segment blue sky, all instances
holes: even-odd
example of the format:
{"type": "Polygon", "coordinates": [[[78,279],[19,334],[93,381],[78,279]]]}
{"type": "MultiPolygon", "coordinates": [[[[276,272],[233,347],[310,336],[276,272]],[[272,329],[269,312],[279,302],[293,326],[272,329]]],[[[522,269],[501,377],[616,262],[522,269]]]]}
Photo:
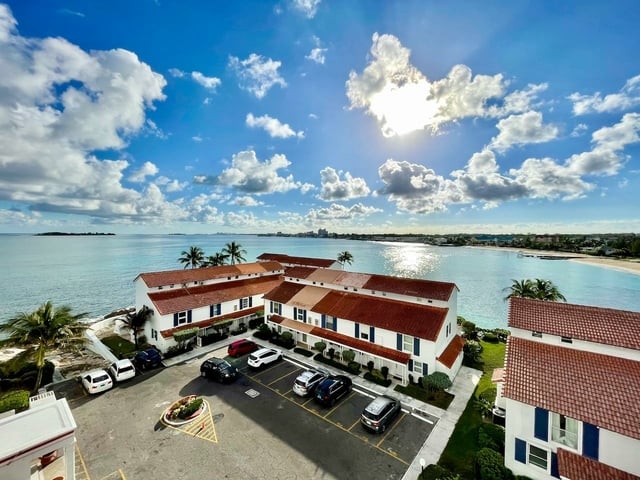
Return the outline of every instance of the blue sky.
{"type": "Polygon", "coordinates": [[[640,166],[640,32],[640,7],[636,1],[591,2],[523,1],[366,1],[298,0],[229,2],[160,0],[19,0],[0,5],[0,233],[51,231],[137,233],[229,233],[298,232],[325,228],[332,232],[495,233],[562,233],[639,232],[640,166]]]}

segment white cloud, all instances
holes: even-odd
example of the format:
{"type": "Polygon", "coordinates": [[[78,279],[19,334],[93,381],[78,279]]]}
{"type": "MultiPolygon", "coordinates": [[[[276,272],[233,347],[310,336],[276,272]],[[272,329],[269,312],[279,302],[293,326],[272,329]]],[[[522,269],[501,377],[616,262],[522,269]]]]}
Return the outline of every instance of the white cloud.
{"type": "Polygon", "coordinates": [[[310,52],[305,58],[315,62],[316,63],[320,64],[324,64],[326,59],[325,54],[328,49],[326,48],[315,47],[317,48],[313,48],[310,52]]]}
{"type": "Polygon", "coordinates": [[[58,10],[58,12],[64,15],[76,16],[79,17],[84,18],[86,15],[84,13],[66,8],[62,8],[58,10]]]}
{"type": "Polygon", "coordinates": [[[297,10],[304,14],[306,17],[310,19],[314,17],[321,2],[321,0],[291,0],[292,7],[297,10]]]}
{"type": "Polygon", "coordinates": [[[207,89],[215,91],[217,87],[221,84],[221,80],[216,77],[207,77],[200,72],[194,70],[191,74],[192,79],[196,81],[199,84],[207,89]]]}
{"type": "Polygon", "coordinates": [[[161,139],[165,139],[169,137],[164,133],[161,128],[159,128],[155,122],[150,119],[146,119],[144,130],[146,133],[161,139]]]}
{"type": "Polygon", "coordinates": [[[473,77],[470,69],[463,65],[455,65],[446,77],[438,81],[432,82],[409,62],[410,51],[401,45],[400,41],[394,35],[379,35],[375,33],[373,37],[370,62],[360,75],[352,71],[346,84],[347,93],[350,103],[350,108],[361,108],[380,121],[382,132],[385,136],[401,135],[426,128],[436,132],[441,124],[468,117],[491,115],[493,110],[486,105],[489,100],[502,98],[505,94],[506,83],[500,74],[493,76],[477,75],[473,77]]]}
{"type": "Polygon", "coordinates": [[[246,125],[252,128],[256,128],[257,127],[262,128],[273,138],[285,138],[296,137],[300,139],[304,138],[304,131],[295,132],[288,124],[281,123],[278,119],[270,117],[269,115],[264,115],[256,118],[251,112],[246,117],[246,125]]]}
{"type": "Polygon", "coordinates": [[[252,53],[248,58],[244,60],[231,56],[229,60],[229,67],[236,72],[240,82],[240,88],[248,91],[260,99],[264,97],[273,86],[278,85],[284,88],[288,85],[278,72],[281,62],[252,53]]]}
{"type": "Polygon", "coordinates": [[[310,209],[305,218],[305,223],[310,224],[314,224],[339,220],[339,221],[350,220],[361,217],[365,217],[377,213],[382,212],[382,210],[374,207],[370,207],[359,203],[349,207],[338,204],[333,204],[328,207],[316,209],[310,209]]]}
{"type": "Polygon", "coordinates": [[[247,207],[251,207],[263,205],[263,202],[259,202],[254,198],[250,196],[239,196],[241,197],[237,197],[230,203],[232,204],[247,207]]]}
{"type": "Polygon", "coordinates": [[[625,84],[618,93],[609,94],[603,97],[600,92],[590,95],[584,95],[577,92],[573,93],[567,98],[573,102],[573,113],[577,116],[592,113],[614,112],[615,111],[627,110],[640,104],[640,74],[627,80],[625,84]]]}
{"type": "Polygon", "coordinates": [[[175,68],[171,68],[167,71],[169,71],[170,75],[176,78],[182,78],[186,76],[186,73],[183,71],[179,69],[175,68]]]}
{"type": "Polygon", "coordinates": [[[579,174],[574,171],[570,168],[560,165],[550,158],[542,159],[528,159],[517,169],[510,169],[509,173],[517,183],[527,189],[529,198],[541,198],[550,199],[561,198],[564,200],[574,200],[583,197],[585,193],[593,189],[593,185],[588,183],[581,179],[579,174]]]}
{"type": "Polygon", "coordinates": [[[192,136],[192,140],[199,143],[203,141],[203,137],[202,137],[199,135],[194,135],[196,136],[192,136]]]}
{"type": "Polygon", "coordinates": [[[128,179],[132,182],[136,182],[140,183],[145,181],[147,176],[155,176],[159,171],[157,166],[151,162],[147,161],[137,170],[130,175],[128,179]]]}
{"type": "Polygon", "coordinates": [[[369,195],[370,190],[363,178],[355,178],[348,172],[344,172],[344,179],[341,179],[342,171],[338,172],[329,166],[320,171],[321,179],[321,191],[317,198],[327,201],[345,201],[369,195]]]}
{"type": "Polygon", "coordinates": [[[572,137],[580,137],[586,130],[587,132],[588,127],[585,123],[579,123],[573,130],[570,135],[572,137]]]}
{"type": "Polygon", "coordinates": [[[543,118],[541,113],[533,111],[529,111],[521,114],[515,114],[499,121],[497,127],[500,132],[497,137],[493,137],[490,147],[502,152],[514,145],[520,145],[546,142],[555,139],[558,134],[558,129],[555,125],[543,124],[543,118]]]}
{"type": "Polygon", "coordinates": [[[184,190],[188,186],[188,182],[180,182],[176,179],[172,180],[164,176],[160,176],[155,180],[155,184],[163,187],[168,192],[176,192],[184,190]]]}

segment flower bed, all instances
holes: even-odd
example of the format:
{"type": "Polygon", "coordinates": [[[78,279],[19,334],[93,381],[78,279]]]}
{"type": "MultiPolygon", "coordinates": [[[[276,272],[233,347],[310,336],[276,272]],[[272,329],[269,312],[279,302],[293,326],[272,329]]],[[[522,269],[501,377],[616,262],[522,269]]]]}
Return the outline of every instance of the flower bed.
{"type": "Polygon", "coordinates": [[[163,418],[165,422],[171,425],[181,425],[192,421],[206,411],[206,402],[201,398],[194,395],[189,395],[178,400],[171,405],[164,413],[163,418]]]}

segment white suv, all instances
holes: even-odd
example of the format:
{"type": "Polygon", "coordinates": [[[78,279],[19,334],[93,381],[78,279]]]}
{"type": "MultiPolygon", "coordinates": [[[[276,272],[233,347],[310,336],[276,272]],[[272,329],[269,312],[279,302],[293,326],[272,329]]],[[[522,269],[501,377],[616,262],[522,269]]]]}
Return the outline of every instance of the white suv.
{"type": "Polygon", "coordinates": [[[301,373],[295,380],[293,386],[293,392],[302,397],[312,394],[319,383],[330,375],[328,371],[319,369],[317,370],[308,370],[301,373]]]}
{"type": "Polygon", "coordinates": [[[262,348],[250,354],[248,361],[248,365],[253,368],[259,368],[265,366],[282,359],[283,357],[282,351],[278,349],[268,348],[262,348]]]}

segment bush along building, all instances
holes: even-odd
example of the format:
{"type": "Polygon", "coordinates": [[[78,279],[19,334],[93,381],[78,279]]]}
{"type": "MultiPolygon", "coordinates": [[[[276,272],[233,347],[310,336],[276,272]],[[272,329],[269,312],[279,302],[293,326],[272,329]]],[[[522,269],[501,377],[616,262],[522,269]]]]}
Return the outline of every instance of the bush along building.
{"type": "Polygon", "coordinates": [[[640,479],[640,322],[640,313],[511,297],[508,322],[511,333],[507,346],[503,391],[506,413],[505,463],[515,474],[537,479],[640,479]]]}

